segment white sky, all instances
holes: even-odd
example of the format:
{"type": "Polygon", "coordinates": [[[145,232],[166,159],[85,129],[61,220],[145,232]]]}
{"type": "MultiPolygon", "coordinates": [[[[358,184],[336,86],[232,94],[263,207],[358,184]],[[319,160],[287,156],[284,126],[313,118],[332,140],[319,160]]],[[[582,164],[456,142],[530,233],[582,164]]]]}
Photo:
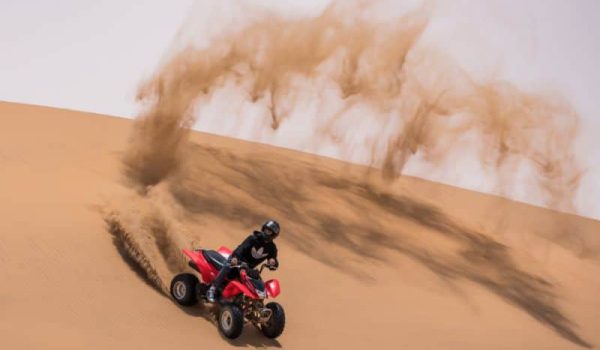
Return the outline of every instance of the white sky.
{"type": "Polygon", "coordinates": [[[151,74],[179,28],[193,2],[182,0],[174,1],[138,0],[134,1],[36,0],[0,0],[0,100],[24,102],[123,116],[134,116],[136,110],[133,102],[137,86],[141,79],[151,74]]]}
{"type": "MultiPolygon", "coordinates": [[[[217,31],[214,13],[236,8],[240,12],[238,4],[257,4],[287,13],[317,13],[330,1],[324,0],[258,0],[254,1],[132,0],[123,1],[113,0],[0,0],[0,100],[46,105],[128,117],[135,116],[137,109],[134,98],[138,84],[154,71],[190,11],[203,13],[207,30],[217,31]]],[[[475,75],[486,76],[491,74],[508,79],[528,89],[557,91],[568,98],[582,116],[583,126],[577,149],[588,169],[576,202],[581,214],[600,218],[600,140],[600,110],[597,106],[600,96],[600,1],[592,0],[511,0],[448,0],[435,2],[433,19],[423,39],[444,49],[475,75]]],[[[477,179],[465,177],[448,177],[446,172],[428,176],[434,180],[477,189],[477,179]]],[[[221,127],[204,128],[212,132],[227,133],[221,127]]]]}

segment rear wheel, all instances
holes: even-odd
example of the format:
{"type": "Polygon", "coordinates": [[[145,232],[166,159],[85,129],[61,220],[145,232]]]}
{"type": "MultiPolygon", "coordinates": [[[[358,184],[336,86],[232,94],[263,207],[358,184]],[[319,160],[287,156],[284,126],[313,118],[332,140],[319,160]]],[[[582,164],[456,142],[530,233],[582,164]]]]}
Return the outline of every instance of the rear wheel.
{"type": "Polygon", "coordinates": [[[273,313],[267,322],[261,326],[261,330],[264,335],[269,338],[276,338],[281,335],[284,329],[285,325],[285,315],[283,307],[279,304],[275,302],[270,302],[265,307],[270,309],[273,313]]]}
{"type": "Polygon", "coordinates": [[[192,274],[187,273],[183,273],[175,276],[172,280],[170,290],[171,294],[177,303],[184,306],[188,306],[196,304],[198,301],[197,297],[196,288],[199,282],[196,276],[192,274]]]}
{"type": "Polygon", "coordinates": [[[220,309],[218,321],[218,328],[222,335],[230,339],[234,339],[240,336],[242,332],[244,324],[244,319],[243,312],[240,307],[234,304],[230,304],[226,305],[223,305],[220,309]]]}

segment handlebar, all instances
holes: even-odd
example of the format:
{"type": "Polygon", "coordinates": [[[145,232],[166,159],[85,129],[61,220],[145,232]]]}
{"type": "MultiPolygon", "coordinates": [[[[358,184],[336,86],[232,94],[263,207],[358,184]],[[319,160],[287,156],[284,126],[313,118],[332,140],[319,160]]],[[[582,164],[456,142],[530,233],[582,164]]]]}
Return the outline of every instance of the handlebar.
{"type": "Polygon", "coordinates": [[[266,264],[262,264],[260,268],[260,269],[261,274],[263,270],[266,266],[269,270],[274,271],[278,268],[275,266],[271,265],[264,263],[266,264]]]}
{"type": "Polygon", "coordinates": [[[241,263],[234,265],[230,265],[231,268],[237,268],[244,269],[248,269],[249,267],[247,263],[241,262],[243,263],[241,263]]]}
{"type": "MultiPolygon", "coordinates": [[[[272,271],[276,270],[277,268],[276,266],[270,265],[266,263],[265,263],[263,264],[262,264],[259,270],[260,273],[263,273],[262,272],[265,267],[272,271]]],[[[242,262],[242,263],[234,265],[230,265],[231,268],[250,269],[247,263],[242,262]]]]}

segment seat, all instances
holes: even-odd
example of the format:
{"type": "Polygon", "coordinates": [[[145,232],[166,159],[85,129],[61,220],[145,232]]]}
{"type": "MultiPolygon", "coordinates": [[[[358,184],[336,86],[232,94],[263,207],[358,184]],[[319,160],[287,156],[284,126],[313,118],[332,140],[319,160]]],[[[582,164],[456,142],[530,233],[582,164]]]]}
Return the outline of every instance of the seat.
{"type": "Polygon", "coordinates": [[[214,266],[217,270],[221,270],[226,264],[227,262],[227,258],[226,258],[215,250],[202,250],[202,253],[205,259],[214,266]]]}

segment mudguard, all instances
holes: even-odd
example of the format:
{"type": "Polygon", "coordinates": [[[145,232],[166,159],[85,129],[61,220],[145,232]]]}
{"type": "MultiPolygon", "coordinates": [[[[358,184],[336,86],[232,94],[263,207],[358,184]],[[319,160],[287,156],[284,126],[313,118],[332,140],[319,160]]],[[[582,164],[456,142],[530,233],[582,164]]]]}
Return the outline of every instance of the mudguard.
{"type": "Polygon", "coordinates": [[[256,299],[257,295],[250,291],[245,285],[238,281],[234,280],[230,281],[223,291],[222,296],[227,299],[232,298],[241,293],[251,298],[256,299]]]}
{"type": "Polygon", "coordinates": [[[265,286],[267,293],[270,298],[274,298],[278,296],[281,292],[279,283],[277,279],[273,279],[265,282],[265,286]]]}
{"type": "Polygon", "coordinates": [[[215,279],[218,272],[212,265],[213,264],[208,263],[200,251],[194,251],[186,249],[183,249],[182,252],[191,259],[191,260],[197,267],[201,277],[203,283],[209,284],[215,279]]]}
{"type": "Polygon", "coordinates": [[[216,251],[225,257],[228,258],[232,253],[232,252],[229,248],[222,246],[216,251]]]}

